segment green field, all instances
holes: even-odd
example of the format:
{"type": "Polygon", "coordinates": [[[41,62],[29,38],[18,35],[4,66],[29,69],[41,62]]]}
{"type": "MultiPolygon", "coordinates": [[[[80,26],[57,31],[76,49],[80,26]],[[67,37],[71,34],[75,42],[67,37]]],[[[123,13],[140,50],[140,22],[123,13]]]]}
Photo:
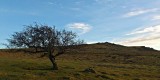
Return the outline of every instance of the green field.
{"type": "Polygon", "coordinates": [[[112,44],[97,44],[93,45],[87,45],[73,49],[72,50],[72,51],[57,58],[56,60],[59,67],[59,70],[52,71],[51,68],[51,64],[47,57],[42,58],[38,58],[38,55],[34,54],[25,54],[22,52],[12,52],[0,51],[0,80],[160,80],[160,53],[157,51],[146,51],[146,49],[142,50],[141,48],[130,48],[116,45],[112,44]],[[95,73],[84,71],[84,70],[88,68],[92,68],[95,72],[95,73]],[[111,50],[114,49],[116,50],[111,50]]]}

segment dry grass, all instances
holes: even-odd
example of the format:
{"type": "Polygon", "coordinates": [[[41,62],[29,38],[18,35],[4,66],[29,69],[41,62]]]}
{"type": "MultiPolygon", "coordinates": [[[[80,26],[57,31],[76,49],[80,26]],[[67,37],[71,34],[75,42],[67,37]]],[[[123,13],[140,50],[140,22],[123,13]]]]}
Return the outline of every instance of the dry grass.
{"type": "Polygon", "coordinates": [[[57,62],[60,70],[54,71],[51,70],[51,64],[49,60],[45,57],[46,58],[38,58],[38,54],[26,54],[22,52],[16,52],[0,51],[0,80],[159,80],[160,78],[160,54],[158,51],[150,50],[143,49],[130,47],[130,48],[118,45],[110,44],[105,44],[83,45],[73,49],[73,48],[67,53],[69,54],[65,54],[57,58],[57,62]],[[88,73],[82,71],[87,68],[88,68],[90,67],[96,71],[96,73],[88,73]]]}

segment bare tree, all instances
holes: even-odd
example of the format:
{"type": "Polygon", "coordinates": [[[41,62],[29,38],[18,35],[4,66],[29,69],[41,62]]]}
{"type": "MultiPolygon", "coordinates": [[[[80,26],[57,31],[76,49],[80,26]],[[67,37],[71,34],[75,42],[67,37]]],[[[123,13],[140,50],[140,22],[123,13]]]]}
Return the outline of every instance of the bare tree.
{"type": "Polygon", "coordinates": [[[30,48],[34,49],[34,52],[44,52],[44,54],[42,56],[48,55],[48,57],[52,63],[53,67],[53,70],[57,70],[58,68],[57,64],[56,63],[55,58],[60,55],[65,53],[68,46],[77,45],[84,43],[82,42],[84,41],[76,40],[77,35],[71,31],[62,30],[60,31],[56,29],[55,28],[54,26],[52,27],[44,25],[34,24],[35,25],[30,25],[26,26],[26,27],[23,31],[19,32],[15,32],[10,39],[8,39],[9,44],[11,47],[20,48],[30,48]],[[55,53],[56,49],[58,53],[55,53]]]}

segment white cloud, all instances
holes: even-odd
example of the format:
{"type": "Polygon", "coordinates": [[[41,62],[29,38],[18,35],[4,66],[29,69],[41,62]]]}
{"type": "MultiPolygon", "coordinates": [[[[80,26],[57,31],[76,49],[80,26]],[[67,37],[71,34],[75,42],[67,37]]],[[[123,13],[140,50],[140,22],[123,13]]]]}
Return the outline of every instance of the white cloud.
{"type": "Polygon", "coordinates": [[[87,41],[87,44],[91,44],[98,43],[103,43],[107,41],[99,40],[100,41],[95,40],[97,41],[87,41]]]}
{"type": "Polygon", "coordinates": [[[155,49],[160,50],[160,41],[159,43],[160,39],[160,38],[151,39],[145,40],[146,39],[141,39],[141,40],[138,38],[133,38],[133,40],[131,39],[127,39],[126,38],[126,42],[118,42],[118,44],[121,44],[127,46],[142,46],[151,47],[155,49]],[[139,42],[138,40],[139,39],[139,42]],[[127,41],[128,40],[128,43],[127,41]]]}
{"type": "Polygon", "coordinates": [[[152,20],[160,20],[160,15],[156,15],[152,17],[152,20]]]}
{"type": "Polygon", "coordinates": [[[160,39],[160,36],[156,36],[158,35],[154,36],[148,35],[148,38],[146,34],[145,36],[143,35],[141,36],[140,34],[139,36],[135,36],[130,38],[125,39],[119,43],[122,43],[126,45],[129,44],[135,44],[136,43],[148,41],[160,39]]]}
{"type": "Polygon", "coordinates": [[[125,45],[128,46],[143,46],[152,47],[156,49],[159,49],[160,51],[160,25],[156,25],[156,26],[147,27],[142,29],[141,27],[141,29],[139,28],[132,31],[132,32],[126,35],[130,36],[127,38],[122,39],[116,42],[119,44],[125,45]]]}
{"type": "Polygon", "coordinates": [[[157,26],[153,26],[140,29],[142,28],[138,28],[138,29],[132,31],[131,33],[127,34],[128,35],[142,34],[147,33],[160,33],[160,25],[155,25],[157,26]]]}
{"type": "Polygon", "coordinates": [[[73,30],[77,31],[75,30],[81,31],[80,34],[82,34],[86,33],[90,31],[92,26],[88,25],[90,24],[82,23],[70,23],[72,24],[68,24],[67,27],[72,30],[73,30]]]}
{"type": "Polygon", "coordinates": [[[98,41],[88,41],[87,44],[91,44],[98,43],[98,41]]]}
{"type": "Polygon", "coordinates": [[[127,13],[122,16],[125,17],[131,17],[140,15],[152,12],[155,12],[159,10],[160,9],[154,8],[152,9],[138,9],[127,13]]]}

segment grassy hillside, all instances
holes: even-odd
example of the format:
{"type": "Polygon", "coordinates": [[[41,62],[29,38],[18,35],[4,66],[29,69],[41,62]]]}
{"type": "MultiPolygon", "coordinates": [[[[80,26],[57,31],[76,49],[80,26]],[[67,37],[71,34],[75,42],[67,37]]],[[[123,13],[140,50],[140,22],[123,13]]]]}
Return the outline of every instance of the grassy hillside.
{"type": "Polygon", "coordinates": [[[82,45],[70,50],[69,51],[70,54],[66,54],[67,57],[71,57],[71,59],[75,58],[77,59],[81,59],[81,60],[85,59],[92,61],[104,62],[109,63],[119,63],[136,64],[153,65],[159,65],[160,67],[160,52],[151,48],[145,47],[144,46],[140,47],[128,47],[114,44],[108,43],[98,43],[96,44],[82,45]],[[69,55],[71,56],[68,56],[69,55]]]}
{"type": "Polygon", "coordinates": [[[43,58],[37,58],[40,56],[36,54],[26,54],[22,52],[12,52],[10,53],[6,50],[1,50],[0,53],[0,80],[159,80],[160,78],[160,52],[152,49],[151,48],[141,47],[127,47],[119,45],[108,43],[99,43],[97,44],[83,45],[72,48],[68,50],[66,54],[62,55],[56,59],[57,62],[60,70],[54,71],[51,70],[51,64],[49,60],[45,57],[43,58]],[[91,69],[95,71],[96,72],[93,72],[85,71],[89,69],[91,69]]]}

